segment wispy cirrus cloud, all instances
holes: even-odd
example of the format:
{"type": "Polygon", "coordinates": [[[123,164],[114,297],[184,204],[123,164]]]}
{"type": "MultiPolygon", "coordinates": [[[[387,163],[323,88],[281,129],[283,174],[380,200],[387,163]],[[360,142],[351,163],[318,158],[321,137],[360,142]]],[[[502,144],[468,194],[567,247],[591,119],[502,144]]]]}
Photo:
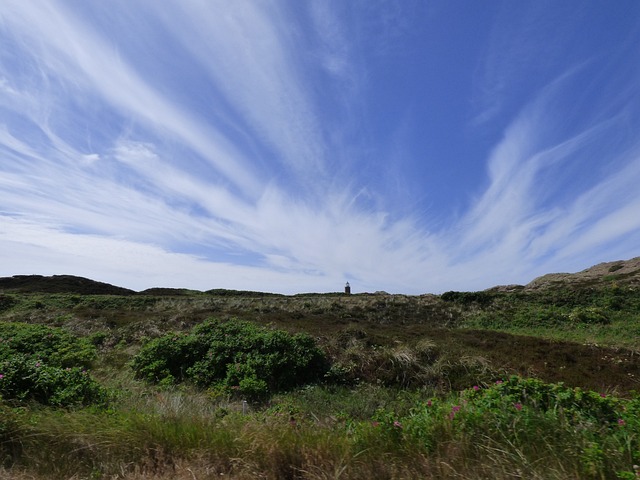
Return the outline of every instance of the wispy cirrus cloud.
{"type": "Polygon", "coordinates": [[[276,2],[267,3],[242,1],[230,3],[190,1],[187,8],[180,2],[171,2],[162,9],[150,9],[149,13],[159,16],[164,26],[176,41],[199,63],[210,79],[210,86],[217,93],[211,97],[211,114],[215,116],[221,113],[254,140],[267,147],[267,155],[299,175],[323,175],[326,144],[316,110],[318,99],[308,87],[313,72],[306,63],[300,45],[305,43],[304,35],[283,4],[276,2]]]}
{"type": "MultiPolygon", "coordinates": [[[[501,141],[496,145],[488,159],[488,183],[452,232],[460,242],[461,265],[484,265],[507,276],[507,270],[513,269],[540,274],[551,271],[559,265],[573,261],[583,265],[612,258],[608,251],[613,241],[627,246],[616,251],[634,251],[633,243],[640,237],[640,216],[633,214],[640,202],[640,190],[633,187],[640,181],[640,159],[637,140],[626,136],[625,118],[614,111],[608,118],[600,110],[592,111],[579,128],[568,129],[558,120],[562,117],[556,105],[563,89],[552,83],[537,99],[524,109],[507,128],[501,141]],[[599,260],[593,259],[595,250],[603,252],[599,260]],[[581,184],[576,190],[571,184],[573,179],[581,184]],[[606,158],[606,165],[598,162],[599,158],[606,158]]],[[[627,96],[626,101],[638,102],[639,97],[627,96]]]]}
{"type": "MultiPolygon", "coordinates": [[[[45,79],[52,77],[65,83],[57,86],[62,92],[52,89],[48,93],[56,97],[67,88],[89,96],[101,95],[116,108],[160,129],[160,133],[175,135],[212,164],[218,172],[244,189],[243,193],[253,193],[257,188],[257,183],[241,154],[223,137],[214,130],[205,128],[175,105],[167,101],[146,82],[120,57],[115,49],[84,26],[78,18],[62,3],[51,0],[37,5],[26,4],[22,2],[10,2],[3,7],[3,18],[8,27],[17,31],[45,79]]],[[[44,104],[53,103],[60,99],[54,98],[44,104]]]]}
{"type": "MultiPolygon", "coordinates": [[[[433,223],[426,188],[411,217],[395,201],[428,155],[414,144],[407,125],[425,120],[399,102],[402,122],[387,132],[377,124],[394,124],[388,119],[370,118],[375,101],[393,105],[401,89],[371,91],[371,75],[384,76],[384,60],[401,49],[406,29],[416,39],[421,22],[405,15],[422,11],[399,2],[383,9],[380,5],[311,3],[170,1],[163,3],[114,1],[109,8],[91,1],[72,11],[65,2],[50,0],[33,4],[8,0],[0,13],[0,119],[0,252],[0,273],[74,273],[137,288],[159,285],[204,288],[222,287],[289,292],[335,289],[349,279],[361,289],[415,293],[484,288],[496,283],[523,282],[540,273],[579,266],[633,252],[640,237],[638,144],[633,133],[638,125],[637,73],[618,78],[590,77],[599,61],[579,55],[559,68],[561,52],[540,68],[546,73],[533,89],[513,93],[512,82],[528,71],[513,61],[525,50],[530,60],[550,47],[536,25],[557,25],[542,14],[522,20],[526,27],[503,63],[499,54],[510,31],[500,17],[488,42],[480,83],[496,87],[460,119],[484,114],[486,105],[510,103],[509,109],[496,111],[499,134],[481,160],[486,175],[466,187],[467,196],[437,213],[449,222],[433,223]],[[373,30],[389,35],[389,22],[403,24],[392,33],[396,48],[374,55],[371,49],[384,43],[373,30]],[[568,93],[589,78],[593,102],[570,102],[568,93]],[[366,63],[376,55],[376,69],[366,63]],[[395,192],[385,188],[393,180],[395,192]]],[[[438,167],[456,161],[444,152],[427,152],[436,178],[438,167]]],[[[490,115],[472,126],[486,135],[490,115]]],[[[429,12],[428,22],[440,21],[437,12],[429,12]]],[[[554,38],[564,44],[571,31],[554,38]]]]}

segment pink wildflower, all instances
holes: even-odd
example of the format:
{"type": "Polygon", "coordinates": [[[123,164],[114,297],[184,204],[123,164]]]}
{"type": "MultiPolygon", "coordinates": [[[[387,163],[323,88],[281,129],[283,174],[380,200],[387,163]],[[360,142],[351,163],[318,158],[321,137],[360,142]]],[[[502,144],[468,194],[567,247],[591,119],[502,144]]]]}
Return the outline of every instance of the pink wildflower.
{"type": "Polygon", "coordinates": [[[2,374],[0,374],[0,379],[4,378],[4,375],[2,374]]]}
{"type": "Polygon", "coordinates": [[[498,380],[496,382],[495,381],[496,385],[499,385],[503,383],[503,382],[502,380],[498,380]]]}
{"type": "Polygon", "coordinates": [[[474,385],[473,388],[474,391],[476,391],[480,390],[480,387],[478,385],[474,385]]]}
{"type": "Polygon", "coordinates": [[[619,418],[618,421],[618,425],[622,426],[625,425],[625,421],[621,418],[619,418]]]}
{"type": "Polygon", "coordinates": [[[456,414],[456,413],[460,411],[461,407],[457,405],[453,405],[452,408],[451,412],[449,414],[449,419],[452,420],[453,420],[456,414]]]}
{"type": "Polygon", "coordinates": [[[402,424],[398,421],[394,421],[393,426],[396,428],[400,428],[400,429],[402,428],[402,424]]]}
{"type": "Polygon", "coordinates": [[[432,402],[433,401],[429,400],[427,402],[427,407],[431,407],[432,406],[432,402]]]}
{"type": "Polygon", "coordinates": [[[521,411],[523,407],[523,406],[520,402],[514,404],[514,408],[519,411],[521,411]]]}

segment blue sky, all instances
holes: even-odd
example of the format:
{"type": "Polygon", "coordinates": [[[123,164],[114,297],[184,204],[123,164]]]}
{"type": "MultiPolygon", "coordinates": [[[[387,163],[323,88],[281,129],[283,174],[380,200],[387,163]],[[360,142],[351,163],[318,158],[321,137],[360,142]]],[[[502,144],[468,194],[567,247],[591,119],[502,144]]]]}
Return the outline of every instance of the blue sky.
{"type": "Polygon", "coordinates": [[[544,273],[581,270],[596,263],[640,256],[640,3],[634,0],[488,2],[388,0],[224,0],[41,0],[3,0],[0,12],[0,277],[18,274],[75,274],[139,290],[153,286],[245,289],[286,293],[339,291],[347,280],[355,292],[438,293],[449,290],[479,290],[500,284],[525,283],[544,273]]]}

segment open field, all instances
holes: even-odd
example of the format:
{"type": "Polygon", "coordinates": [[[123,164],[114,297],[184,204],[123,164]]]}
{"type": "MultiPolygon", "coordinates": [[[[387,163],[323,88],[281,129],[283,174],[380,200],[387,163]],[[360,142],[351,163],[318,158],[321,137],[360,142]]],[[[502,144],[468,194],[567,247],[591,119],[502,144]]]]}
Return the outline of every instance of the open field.
{"type": "MultiPolygon", "coordinates": [[[[279,295],[221,290],[202,292],[158,288],[138,293],[75,277],[0,279],[0,361],[1,371],[0,478],[187,478],[344,478],[537,478],[541,479],[636,478],[633,465],[640,463],[640,362],[640,268],[636,260],[601,265],[575,275],[544,276],[527,286],[499,287],[482,292],[448,292],[442,295],[334,294],[279,295]],[[215,344],[239,353],[249,335],[274,348],[273,331],[301,334],[318,348],[323,360],[314,364],[317,375],[292,388],[272,374],[262,383],[260,363],[278,361],[278,355],[255,360],[256,343],[233,361],[240,373],[216,380],[207,376],[217,362],[197,371],[198,354],[215,344]],[[254,324],[234,340],[231,328],[254,324]],[[203,330],[212,317],[223,323],[214,323],[205,342],[203,330]],[[156,356],[170,348],[173,365],[156,356]],[[11,368],[33,383],[19,383],[11,368]],[[214,336],[231,319],[223,339],[214,336]]],[[[303,336],[288,337],[284,333],[274,336],[296,349],[303,336]]]]}

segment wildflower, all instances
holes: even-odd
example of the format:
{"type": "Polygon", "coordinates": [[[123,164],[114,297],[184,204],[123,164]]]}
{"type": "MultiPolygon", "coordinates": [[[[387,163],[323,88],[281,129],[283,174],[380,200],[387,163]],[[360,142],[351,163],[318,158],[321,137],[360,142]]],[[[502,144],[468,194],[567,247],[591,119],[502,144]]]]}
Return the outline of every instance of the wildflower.
{"type": "Polygon", "coordinates": [[[427,402],[427,407],[431,407],[432,406],[432,402],[433,401],[429,400],[427,402]]]}
{"type": "Polygon", "coordinates": [[[602,398],[606,398],[606,394],[602,393],[600,393],[600,397],[602,398]]]}
{"type": "Polygon", "coordinates": [[[370,424],[374,427],[378,427],[379,426],[379,422],[375,421],[374,421],[370,424]]]}
{"type": "Polygon", "coordinates": [[[480,390],[480,387],[478,385],[474,385],[473,388],[474,391],[476,391],[480,390]]]}
{"type": "Polygon", "coordinates": [[[625,425],[625,421],[621,418],[619,418],[617,422],[619,423],[617,424],[621,426],[625,425]]]}
{"type": "Polygon", "coordinates": [[[38,361],[35,365],[36,367],[40,367],[41,365],[40,361],[39,363],[38,361]]]}
{"type": "Polygon", "coordinates": [[[4,378],[4,375],[2,374],[0,374],[0,379],[4,378]]]}
{"type": "Polygon", "coordinates": [[[457,405],[454,405],[452,408],[451,412],[449,414],[449,419],[452,420],[453,420],[456,414],[456,413],[460,411],[461,407],[457,405]]]}
{"type": "Polygon", "coordinates": [[[520,402],[514,404],[514,408],[519,411],[521,411],[523,407],[523,406],[520,402]]]}
{"type": "Polygon", "coordinates": [[[499,385],[503,383],[503,382],[502,380],[498,380],[496,382],[495,381],[496,385],[499,385]]]}
{"type": "Polygon", "coordinates": [[[394,421],[393,426],[396,428],[400,428],[400,429],[402,428],[402,424],[398,421],[394,421]]]}

